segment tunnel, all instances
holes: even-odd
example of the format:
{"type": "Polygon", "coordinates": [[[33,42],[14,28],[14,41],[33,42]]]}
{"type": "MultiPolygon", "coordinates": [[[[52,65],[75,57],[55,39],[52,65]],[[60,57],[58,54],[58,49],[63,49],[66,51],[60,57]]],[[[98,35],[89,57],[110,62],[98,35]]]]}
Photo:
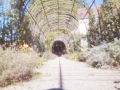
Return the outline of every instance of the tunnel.
{"type": "Polygon", "coordinates": [[[57,55],[60,56],[61,56],[61,55],[66,53],[66,47],[64,43],[65,42],[59,41],[55,41],[52,46],[52,52],[57,55]]]}

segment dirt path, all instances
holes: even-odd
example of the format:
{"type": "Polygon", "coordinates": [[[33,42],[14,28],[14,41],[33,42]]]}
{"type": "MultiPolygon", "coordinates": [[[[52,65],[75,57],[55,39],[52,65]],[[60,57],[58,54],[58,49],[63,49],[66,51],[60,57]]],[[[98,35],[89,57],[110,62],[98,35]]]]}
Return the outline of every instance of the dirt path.
{"type": "Polygon", "coordinates": [[[58,57],[58,58],[49,61],[45,63],[44,67],[38,71],[42,73],[42,78],[32,80],[28,82],[22,83],[21,85],[19,84],[9,86],[5,88],[0,89],[1,90],[120,90],[120,70],[108,70],[94,69],[87,66],[86,64],[82,63],[74,62],[66,59],[62,57],[58,57]]]}

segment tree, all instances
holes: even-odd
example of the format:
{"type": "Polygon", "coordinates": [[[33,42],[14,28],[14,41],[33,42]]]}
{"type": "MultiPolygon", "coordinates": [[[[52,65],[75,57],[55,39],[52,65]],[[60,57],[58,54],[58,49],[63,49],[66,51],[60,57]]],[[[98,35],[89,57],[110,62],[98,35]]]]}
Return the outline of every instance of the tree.
{"type": "Polygon", "coordinates": [[[91,47],[91,45],[95,45],[95,44],[96,34],[95,36],[96,32],[95,34],[96,30],[96,25],[95,27],[96,23],[95,16],[92,11],[91,9],[89,12],[89,23],[88,36],[87,34],[88,40],[88,46],[91,47]]]}
{"type": "Polygon", "coordinates": [[[90,26],[88,34],[88,40],[89,46],[92,45],[97,45],[94,43],[97,41],[98,44],[96,44],[99,45],[101,41],[105,40],[106,42],[110,42],[114,40],[114,38],[118,38],[119,40],[120,36],[120,9],[119,4],[120,6],[120,0],[104,0],[104,2],[101,6],[99,10],[99,15],[98,20],[95,25],[94,21],[94,17],[90,12],[89,15],[90,13],[89,18],[89,22],[90,20],[89,24],[90,26]],[[95,27],[96,26],[98,27],[95,27]]]}
{"type": "Polygon", "coordinates": [[[11,45],[14,40],[17,44],[17,45],[22,44],[28,41],[31,41],[26,39],[30,38],[28,39],[30,39],[31,35],[30,37],[31,34],[28,25],[29,27],[29,20],[27,16],[26,16],[24,11],[24,7],[26,0],[11,0],[10,3],[11,8],[6,14],[9,18],[9,20],[7,26],[8,32],[10,37],[9,38],[11,42],[11,45]]]}

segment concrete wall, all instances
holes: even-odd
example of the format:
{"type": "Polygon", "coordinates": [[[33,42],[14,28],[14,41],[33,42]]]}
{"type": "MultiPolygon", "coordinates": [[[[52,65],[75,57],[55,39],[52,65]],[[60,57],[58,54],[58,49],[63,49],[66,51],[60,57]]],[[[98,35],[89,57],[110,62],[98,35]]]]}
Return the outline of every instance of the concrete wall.
{"type": "Polygon", "coordinates": [[[89,25],[89,20],[87,19],[82,19],[84,20],[79,20],[79,23],[78,28],[79,32],[85,35],[87,34],[87,31],[89,27],[88,23],[89,25]]]}
{"type": "Polygon", "coordinates": [[[60,41],[64,43],[66,47],[67,50],[69,46],[69,36],[65,35],[66,34],[62,34],[57,36],[56,36],[52,42],[51,41],[50,46],[52,49],[52,45],[53,45],[55,41],[60,41]]]}
{"type": "MultiPolygon", "coordinates": [[[[79,20],[78,30],[80,33],[81,34],[86,35],[89,27],[88,23],[89,25],[89,20],[87,19],[82,19],[84,20],[79,20]]],[[[87,39],[85,38],[81,38],[81,46],[83,47],[87,47],[88,46],[87,39]]]]}

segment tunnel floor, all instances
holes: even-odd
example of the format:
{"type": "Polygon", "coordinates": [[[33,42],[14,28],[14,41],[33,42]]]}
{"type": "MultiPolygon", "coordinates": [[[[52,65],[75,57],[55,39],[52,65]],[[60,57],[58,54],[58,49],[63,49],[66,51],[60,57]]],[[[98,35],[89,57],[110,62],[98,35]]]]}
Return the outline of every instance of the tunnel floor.
{"type": "Polygon", "coordinates": [[[66,53],[66,48],[65,44],[61,41],[55,41],[53,44],[52,48],[52,52],[57,55],[60,56],[61,56],[61,55],[66,53]]]}

